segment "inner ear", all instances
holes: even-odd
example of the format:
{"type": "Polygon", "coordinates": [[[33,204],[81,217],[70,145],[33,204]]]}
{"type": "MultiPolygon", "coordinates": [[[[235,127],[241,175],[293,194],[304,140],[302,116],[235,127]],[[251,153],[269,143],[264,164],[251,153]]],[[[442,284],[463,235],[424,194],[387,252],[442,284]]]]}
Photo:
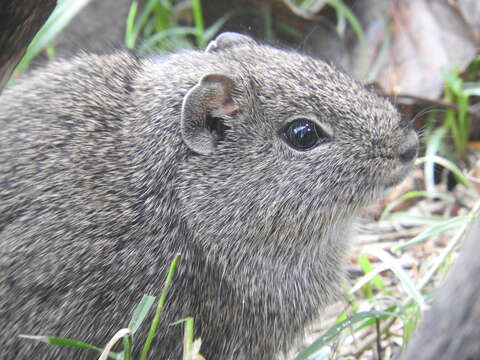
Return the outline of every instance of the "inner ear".
{"type": "Polygon", "coordinates": [[[190,149],[202,155],[208,155],[214,151],[218,142],[224,139],[227,128],[224,119],[229,115],[236,112],[238,109],[232,100],[232,91],[234,87],[234,81],[228,76],[221,74],[210,74],[204,76],[186,95],[183,101],[181,116],[181,132],[183,140],[190,149]]]}
{"type": "Polygon", "coordinates": [[[224,119],[217,117],[215,117],[209,114],[206,119],[206,125],[208,129],[216,138],[216,142],[223,141],[225,138],[227,129],[231,128],[225,123],[224,119]]]}

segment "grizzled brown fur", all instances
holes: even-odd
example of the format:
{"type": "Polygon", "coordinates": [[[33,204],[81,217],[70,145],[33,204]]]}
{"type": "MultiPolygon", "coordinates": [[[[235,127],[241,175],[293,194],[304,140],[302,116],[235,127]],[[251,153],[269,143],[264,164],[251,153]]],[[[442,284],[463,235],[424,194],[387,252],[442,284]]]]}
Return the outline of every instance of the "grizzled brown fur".
{"type": "Polygon", "coordinates": [[[58,61],[28,76],[0,96],[0,317],[1,356],[5,359],[96,359],[97,353],[55,347],[18,338],[18,334],[53,335],[74,338],[103,346],[118,329],[126,326],[134,307],[144,293],[158,295],[169,263],[178,251],[182,256],[167,305],[155,353],[157,359],[180,359],[181,327],[166,327],[168,323],[191,315],[197,319],[197,335],[203,339],[202,352],[208,360],[243,359],[270,360],[287,351],[338,290],[350,227],[358,211],[404,177],[416,153],[417,136],[387,100],[381,99],[327,64],[299,54],[256,44],[252,39],[228,33],[211,44],[206,52],[191,51],[159,57],[139,57],[123,51],[101,56],[82,54],[70,61],[58,61]],[[281,130],[295,117],[312,119],[331,132],[331,140],[308,151],[297,151],[287,144],[281,130]]]}

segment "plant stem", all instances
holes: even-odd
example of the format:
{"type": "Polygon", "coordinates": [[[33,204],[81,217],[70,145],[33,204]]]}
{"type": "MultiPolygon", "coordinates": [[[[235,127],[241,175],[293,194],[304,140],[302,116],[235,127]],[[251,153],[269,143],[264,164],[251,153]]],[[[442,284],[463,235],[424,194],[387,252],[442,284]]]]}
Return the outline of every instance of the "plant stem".
{"type": "Polygon", "coordinates": [[[157,307],[155,315],[153,320],[146,340],[140,356],[140,360],[146,360],[149,351],[156,331],[158,327],[159,320],[163,310],[166,299],[173,277],[176,267],[180,257],[180,254],[177,254],[171,264],[161,294],[157,307]]]}
{"type": "Polygon", "coordinates": [[[204,30],[204,25],[202,11],[201,1],[199,0],[192,0],[192,6],[193,12],[196,31],[196,35],[197,43],[198,47],[203,49],[206,45],[206,43],[203,36],[204,30]]]}

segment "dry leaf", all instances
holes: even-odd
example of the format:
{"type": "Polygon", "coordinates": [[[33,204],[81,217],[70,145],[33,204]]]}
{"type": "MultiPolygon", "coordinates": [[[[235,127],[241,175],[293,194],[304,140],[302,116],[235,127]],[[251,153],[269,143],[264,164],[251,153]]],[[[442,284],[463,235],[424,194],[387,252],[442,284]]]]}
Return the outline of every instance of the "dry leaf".
{"type": "MultiPolygon", "coordinates": [[[[360,7],[357,13],[364,25],[366,36],[366,47],[362,49],[358,44],[353,56],[352,71],[358,77],[370,80],[375,79],[390,95],[403,94],[431,99],[436,99],[441,95],[443,88],[443,70],[464,69],[474,59],[478,46],[478,30],[472,20],[463,15],[461,8],[455,2],[444,0],[397,0],[386,2],[382,0],[369,0],[359,3],[360,7]],[[371,69],[377,72],[372,74],[371,69]],[[372,7],[377,10],[372,12],[372,7]]],[[[471,7],[479,8],[478,2],[463,0],[463,9],[471,7]]]]}

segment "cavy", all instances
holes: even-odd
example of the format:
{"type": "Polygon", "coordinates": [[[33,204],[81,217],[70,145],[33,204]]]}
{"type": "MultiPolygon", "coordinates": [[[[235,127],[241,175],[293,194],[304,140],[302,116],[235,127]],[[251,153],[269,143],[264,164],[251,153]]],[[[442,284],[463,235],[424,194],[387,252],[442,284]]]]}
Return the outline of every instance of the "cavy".
{"type": "Polygon", "coordinates": [[[166,307],[153,355],[157,359],[180,359],[182,344],[181,328],[165,325],[191,315],[196,318],[196,335],[202,338],[202,354],[209,360],[241,359],[270,360],[278,358],[303,336],[303,331],[338,292],[351,225],[359,211],[404,177],[411,168],[419,147],[416,133],[387,100],[379,97],[324,62],[293,52],[262,45],[243,35],[224,32],[203,51],[189,51],[158,57],[141,57],[122,51],[100,56],[83,54],[69,61],[58,61],[30,74],[0,95],[0,334],[3,359],[97,359],[98,353],[37,343],[18,338],[18,334],[51,335],[73,338],[103,346],[118,329],[126,326],[136,303],[146,294],[158,295],[174,253],[182,254],[166,307]]]}

